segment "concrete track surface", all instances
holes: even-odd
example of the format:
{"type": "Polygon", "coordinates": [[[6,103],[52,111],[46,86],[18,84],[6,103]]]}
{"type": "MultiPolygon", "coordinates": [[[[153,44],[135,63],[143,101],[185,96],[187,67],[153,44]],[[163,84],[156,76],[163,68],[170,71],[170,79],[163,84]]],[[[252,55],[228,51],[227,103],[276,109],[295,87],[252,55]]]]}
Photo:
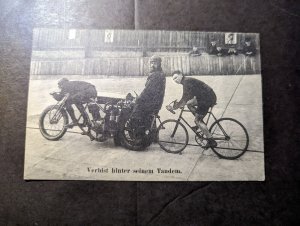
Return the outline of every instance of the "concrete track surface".
{"type": "MultiPolygon", "coordinates": [[[[215,181],[264,180],[263,124],[262,109],[261,75],[247,75],[243,76],[193,76],[211,86],[217,94],[217,103],[212,112],[218,117],[222,116],[234,118],[241,122],[246,128],[250,138],[249,151],[237,160],[228,160],[220,159],[209,149],[205,151],[198,146],[189,146],[180,154],[170,154],[163,151],[158,144],[153,144],[143,152],[128,151],[122,147],[115,147],[112,140],[101,143],[95,141],[91,142],[88,137],[78,134],[76,129],[70,130],[71,133],[66,133],[64,137],[58,141],[49,141],[42,137],[38,129],[39,114],[49,105],[56,103],[49,93],[57,89],[57,80],[31,80],[30,85],[28,107],[24,175],[24,179],[28,180],[32,179],[63,180],[106,180],[155,181],[215,181]]],[[[104,78],[99,79],[86,79],[86,81],[93,83],[99,92],[107,92],[125,96],[129,92],[135,90],[138,94],[142,91],[146,78],[104,78]]],[[[182,94],[182,87],[172,82],[168,76],[164,102],[164,106],[175,99],[179,100],[182,94]]],[[[178,117],[178,111],[175,116],[163,108],[160,113],[162,120],[178,117]]],[[[195,144],[194,137],[189,129],[190,143],[195,144]]],[[[193,117],[187,113],[185,116],[189,122],[193,122],[193,117]]],[[[78,78],[78,80],[84,80],[83,76],[78,78]]],[[[70,75],[69,79],[76,79],[70,75]]]]}

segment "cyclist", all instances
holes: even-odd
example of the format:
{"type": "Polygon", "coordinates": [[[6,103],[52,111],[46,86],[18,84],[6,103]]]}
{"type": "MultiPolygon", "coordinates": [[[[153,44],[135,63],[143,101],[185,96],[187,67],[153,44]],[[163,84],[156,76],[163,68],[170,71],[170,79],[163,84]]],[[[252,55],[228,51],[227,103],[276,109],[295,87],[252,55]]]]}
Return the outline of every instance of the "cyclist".
{"type": "Polygon", "coordinates": [[[195,117],[196,126],[192,128],[197,131],[198,127],[204,134],[207,138],[207,143],[205,148],[212,147],[216,147],[217,143],[212,137],[206,125],[203,121],[203,117],[204,118],[208,112],[209,108],[216,104],[216,96],[212,88],[203,82],[199,80],[192,78],[188,78],[183,75],[181,71],[175,71],[172,73],[173,77],[173,81],[178,84],[183,84],[183,94],[181,100],[178,102],[175,101],[173,106],[167,106],[168,110],[175,110],[185,106],[186,104],[195,117]]]}
{"type": "MultiPolygon", "coordinates": [[[[75,105],[81,113],[84,120],[84,124],[88,124],[88,118],[87,114],[84,109],[83,104],[89,102],[91,97],[92,98],[96,98],[97,96],[97,92],[95,86],[87,82],[81,81],[70,81],[66,78],[61,78],[58,83],[58,87],[62,90],[61,91],[60,93],[56,95],[58,100],[61,100],[68,92],[70,95],[68,99],[65,104],[66,108],[67,111],[71,118],[72,122],[65,126],[71,128],[79,124],[78,123],[74,113],[74,108],[73,110],[72,104],[76,104],[75,105]]],[[[88,107],[90,112],[91,112],[94,120],[98,120],[100,119],[100,115],[99,110],[97,105],[89,105],[88,107]]]]}

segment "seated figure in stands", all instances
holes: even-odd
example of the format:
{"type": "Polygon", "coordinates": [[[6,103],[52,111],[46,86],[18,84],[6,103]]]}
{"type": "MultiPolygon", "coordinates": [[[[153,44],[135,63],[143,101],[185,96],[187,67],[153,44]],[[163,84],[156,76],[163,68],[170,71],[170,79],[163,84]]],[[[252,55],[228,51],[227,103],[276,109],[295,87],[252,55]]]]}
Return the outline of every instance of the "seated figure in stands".
{"type": "Polygon", "coordinates": [[[217,55],[218,53],[216,42],[215,38],[214,40],[213,38],[210,42],[208,49],[208,54],[213,55],[217,55]]]}
{"type": "Polygon", "coordinates": [[[226,55],[226,50],[219,46],[217,46],[217,43],[215,39],[212,39],[209,45],[208,50],[207,52],[209,53],[207,54],[220,56],[226,55]]]}
{"type": "Polygon", "coordinates": [[[199,49],[197,48],[199,47],[194,46],[193,47],[192,51],[189,52],[189,55],[192,56],[200,56],[201,54],[199,49]]]}
{"type": "Polygon", "coordinates": [[[247,37],[245,40],[245,44],[243,46],[242,53],[246,55],[247,56],[254,56],[256,53],[256,49],[255,45],[251,40],[251,38],[247,37]]]}

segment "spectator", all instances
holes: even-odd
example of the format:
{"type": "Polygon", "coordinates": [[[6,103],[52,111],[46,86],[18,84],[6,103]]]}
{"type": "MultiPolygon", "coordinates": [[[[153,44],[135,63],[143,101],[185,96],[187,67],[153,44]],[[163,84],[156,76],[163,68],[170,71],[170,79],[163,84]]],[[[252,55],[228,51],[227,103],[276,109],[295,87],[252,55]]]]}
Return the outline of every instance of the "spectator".
{"type": "Polygon", "coordinates": [[[254,56],[256,53],[256,49],[255,45],[251,40],[251,38],[247,37],[245,40],[245,44],[243,46],[242,53],[246,55],[247,56],[254,56]]]}
{"type": "Polygon", "coordinates": [[[217,51],[216,55],[218,56],[222,56],[226,55],[227,52],[225,48],[224,50],[223,48],[219,46],[217,47],[216,48],[216,53],[217,51]]]}
{"type": "Polygon", "coordinates": [[[238,54],[236,48],[232,47],[230,47],[227,52],[228,55],[237,55],[238,54]]]}
{"type": "Polygon", "coordinates": [[[217,49],[216,40],[212,39],[209,45],[208,50],[208,54],[213,55],[217,55],[219,51],[217,49]]]}
{"type": "Polygon", "coordinates": [[[189,52],[189,55],[192,56],[200,56],[201,54],[199,49],[197,48],[199,47],[194,46],[193,47],[192,51],[189,52]]]}

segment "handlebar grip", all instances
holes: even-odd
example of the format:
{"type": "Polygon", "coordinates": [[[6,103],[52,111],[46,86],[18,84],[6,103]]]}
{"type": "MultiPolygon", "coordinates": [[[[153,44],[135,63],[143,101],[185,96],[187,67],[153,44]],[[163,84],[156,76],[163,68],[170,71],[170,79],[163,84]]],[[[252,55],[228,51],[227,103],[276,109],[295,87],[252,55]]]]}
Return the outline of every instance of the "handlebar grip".
{"type": "Polygon", "coordinates": [[[174,110],[168,108],[169,105],[167,105],[166,108],[167,110],[174,114],[176,114],[174,110]]]}

